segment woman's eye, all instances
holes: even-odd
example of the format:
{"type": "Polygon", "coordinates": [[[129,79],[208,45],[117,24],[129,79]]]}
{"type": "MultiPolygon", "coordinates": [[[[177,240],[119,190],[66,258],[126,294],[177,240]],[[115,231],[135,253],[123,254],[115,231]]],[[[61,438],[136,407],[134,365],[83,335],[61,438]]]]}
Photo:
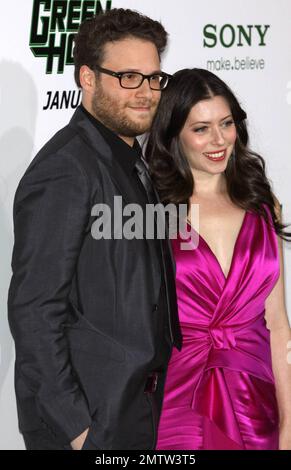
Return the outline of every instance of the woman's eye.
{"type": "Polygon", "coordinates": [[[233,123],[234,125],[234,121],[232,120],[227,120],[229,121],[225,121],[222,125],[225,127],[230,127],[233,123]]]}
{"type": "Polygon", "coordinates": [[[207,128],[207,126],[202,126],[204,127],[201,127],[194,129],[194,132],[197,133],[203,133],[207,128]]]}

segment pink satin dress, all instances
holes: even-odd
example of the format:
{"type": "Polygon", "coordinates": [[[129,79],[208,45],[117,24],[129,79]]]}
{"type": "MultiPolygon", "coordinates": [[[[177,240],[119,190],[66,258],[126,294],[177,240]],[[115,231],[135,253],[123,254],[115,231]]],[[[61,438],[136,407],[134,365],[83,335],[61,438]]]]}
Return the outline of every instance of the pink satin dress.
{"type": "Polygon", "coordinates": [[[183,347],[181,351],[174,349],[170,360],[165,388],[165,394],[158,435],[157,449],[164,450],[220,449],[233,450],[251,449],[256,450],[278,449],[278,411],[271,363],[270,336],[264,317],[265,301],[278,279],[280,271],[277,238],[269,215],[269,224],[260,216],[250,212],[246,212],[235,246],[229,274],[225,276],[217,259],[204,239],[200,235],[198,248],[189,250],[181,250],[181,237],[172,240],[173,251],[176,262],[176,280],[179,314],[183,338],[183,347]]]}

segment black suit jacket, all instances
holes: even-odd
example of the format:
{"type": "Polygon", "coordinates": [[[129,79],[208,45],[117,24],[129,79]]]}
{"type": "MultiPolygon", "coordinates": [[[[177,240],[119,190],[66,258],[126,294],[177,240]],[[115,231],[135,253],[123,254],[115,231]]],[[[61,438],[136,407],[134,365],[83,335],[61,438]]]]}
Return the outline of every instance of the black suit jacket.
{"type": "MultiPolygon", "coordinates": [[[[156,351],[161,341],[157,331],[156,314],[164,314],[169,320],[173,343],[180,349],[181,340],[176,311],[156,312],[161,282],[161,269],[154,240],[98,239],[92,238],[91,229],[96,217],[91,214],[93,205],[103,203],[113,209],[114,196],[122,196],[124,204],[139,202],[131,186],[130,179],[117,163],[107,143],[82,111],[78,108],[69,124],[49,141],[30,164],[17,189],[14,206],[15,242],[12,261],[13,274],[9,291],[8,304],[9,320],[16,347],[15,383],[20,430],[24,432],[45,427],[61,442],[68,443],[90,425],[90,439],[98,449],[128,449],[149,448],[154,447],[156,422],[152,423],[153,403],[144,390],[146,378],[158,365],[161,373],[165,373],[167,360],[162,366],[155,364],[156,351]]],[[[164,341],[165,357],[169,357],[171,345],[164,341]]]]}

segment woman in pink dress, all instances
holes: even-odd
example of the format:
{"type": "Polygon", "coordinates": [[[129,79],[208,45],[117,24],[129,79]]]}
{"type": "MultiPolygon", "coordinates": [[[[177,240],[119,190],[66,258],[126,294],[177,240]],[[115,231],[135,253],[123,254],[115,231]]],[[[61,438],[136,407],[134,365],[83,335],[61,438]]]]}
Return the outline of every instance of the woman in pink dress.
{"type": "Polygon", "coordinates": [[[163,94],[147,146],[147,157],[153,179],[164,203],[188,203],[188,231],[198,237],[198,245],[194,247],[192,235],[186,242],[192,250],[182,248],[185,241],[180,233],[172,242],[176,266],[176,280],[179,314],[183,336],[183,347],[181,352],[174,349],[169,365],[158,435],[157,449],[291,449],[291,366],[287,359],[287,345],[291,338],[284,298],[282,239],[290,237],[280,219],[280,206],[273,194],[267,178],[263,158],[248,149],[248,135],[245,121],[246,116],[232,92],[223,81],[208,71],[199,69],[177,71],[163,94]],[[199,204],[199,229],[193,226],[198,222],[190,216],[191,204],[199,204]]]}

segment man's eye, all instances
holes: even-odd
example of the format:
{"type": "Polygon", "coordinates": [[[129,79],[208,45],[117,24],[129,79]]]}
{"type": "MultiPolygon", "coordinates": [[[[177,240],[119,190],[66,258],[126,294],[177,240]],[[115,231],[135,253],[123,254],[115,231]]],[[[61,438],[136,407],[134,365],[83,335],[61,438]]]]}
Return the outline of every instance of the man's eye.
{"type": "Polygon", "coordinates": [[[136,79],[136,75],[131,73],[125,73],[127,74],[123,74],[122,77],[127,80],[132,80],[136,79]]]}
{"type": "Polygon", "coordinates": [[[150,78],[151,81],[155,82],[159,82],[160,80],[160,75],[152,75],[150,78]]]}

